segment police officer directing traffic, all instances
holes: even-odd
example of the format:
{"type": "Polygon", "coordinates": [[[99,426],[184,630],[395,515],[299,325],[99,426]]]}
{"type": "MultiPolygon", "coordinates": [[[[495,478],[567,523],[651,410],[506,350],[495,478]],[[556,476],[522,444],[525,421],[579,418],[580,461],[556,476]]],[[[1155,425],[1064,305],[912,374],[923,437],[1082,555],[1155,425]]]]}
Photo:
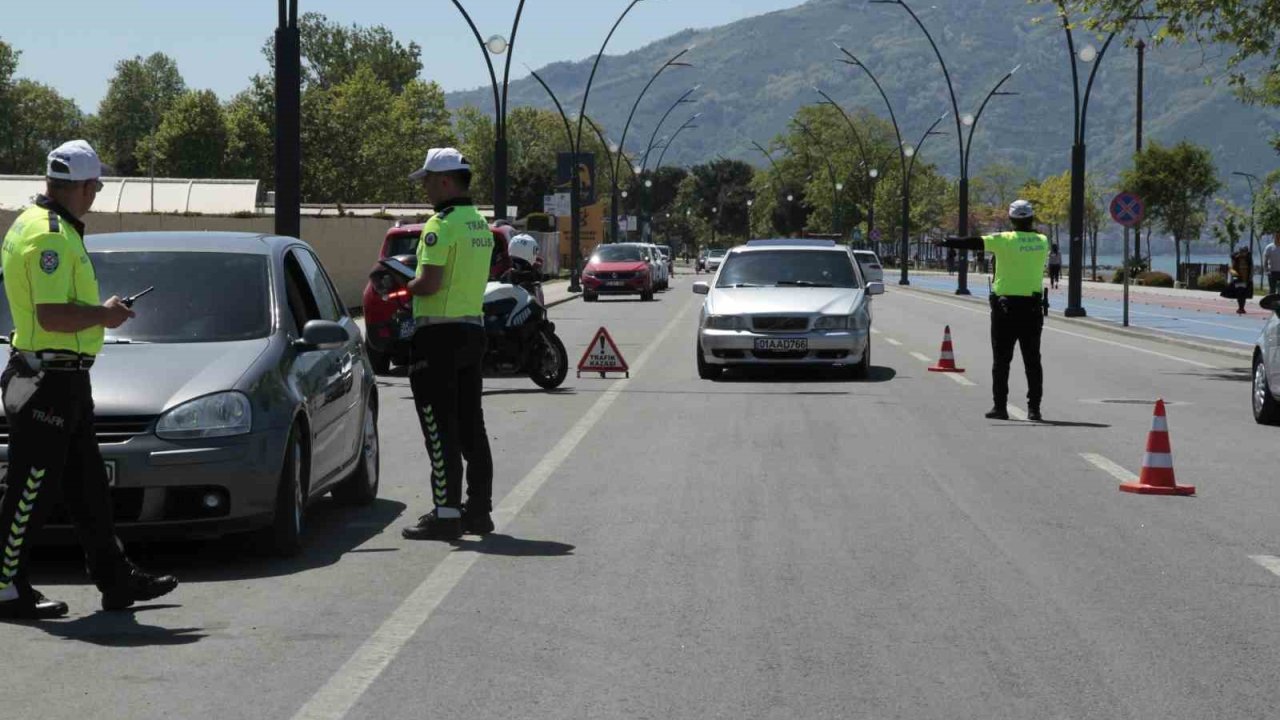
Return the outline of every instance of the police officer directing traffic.
{"type": "Polygon", "coordinates": [[[421,182],[436,212],[425,225],[418,245],[416,277],[408,283],[417,328],[413,337],[410,382],[427,448],[435,509],[401,532],[407,539],[456,540],[465,532],[482,535],[493,531],[491,508],[493,464],[482,412],[482,367],[486,346],[482,307],[495,240],[488,224],[469,197],[471,166],[464,156],[454,148],[434,148],[429,151],[423,167],[409,176],[421,182]],[[463,458],[466,462],[467,502],[462,504],[463,458]]]}
{"type": "Polygon", "coordinates": [[[4,408],[10,427],[6,489],[0,504],[0,533],[4,557],[0,569],[0,619],[41,619],[66,615],[67,604],[48,599],[29,585],[27,567],[33,536],[38,532],[52,503],[51,491],[62,500],[84,548],[89,573],[102,594],[102,609],[117,610],[167,594],[178,585],[174,577],[145,574],[128,560],[115,533],[108,477],[96,438],[89,370],[104,343],[105,328],[117,328],[135,315],[118,296],[100,304],[97,279],[83,240],[85,227],[82,221],[102,187],[100,162],[95,150],[79,139],[58,147],[48,155],[46,193],[36,197],[34,205],[20,214],[5,237],[2,252],[4,287],[14,323],[9,362],[0,378],[4,408]]]}
{"type": "Polygon", "coordinates": [[[1008,378],[1015,345],[1020,347],[1028,385],[1028,419],[1034,422],[1041,421],[1041,401],[1043,393],[1043,372],[1039,353],[1044,319],[1042,304],[1044,299],[1043,274],[1049,251],[1048,239],[1034,230],[1035,215],[1032,203],[1019,199],[1010,206],[1009,215],[1014,231],[965,238],[951,237],[938,243],[946,247],[989,252],[995,255],[995,278],[990,298],[991,310],[991,341],[994,358],[993,369],[993,408],[984,416],[990,419],[1007,419],[1008,378]]]}

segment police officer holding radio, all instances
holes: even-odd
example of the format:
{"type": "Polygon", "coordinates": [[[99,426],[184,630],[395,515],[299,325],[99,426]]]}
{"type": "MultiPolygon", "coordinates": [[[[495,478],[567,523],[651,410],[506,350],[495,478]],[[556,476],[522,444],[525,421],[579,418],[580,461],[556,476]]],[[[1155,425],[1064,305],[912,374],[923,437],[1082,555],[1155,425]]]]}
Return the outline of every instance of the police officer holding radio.
{"type": "Polygon", "coordinates": [[[995,254],[995,278],[990,296],[991,312],[991,339],[994,361],[992,370],[994,405],[985,418],[1007,420],[1008,379],[1015,345],[1020,347],[1028,383],[1028,420],[1041,422],[1041,402],[1043,391],[1043,373],[1040,354],[1040,345],[1045,312],[1042,308],[1046,298],[1043,289],[1043,273],[1049,253],[1049,239],[1034,230],[1035,215],[1032,203],[1018,199],[1010,206],[1009,215],[1014,231],[965,238],[951,237],[937,243],[945,247],[988,252],[995,254]]]}
{"type": "Polygon", "coordinates": [[[29,584],[27,568],[31,545],[56,494],[63,502],[86,553],[88,571],[101,593],[104,610],[117,610],[167,594],[177,586],[176,578],[146,574],[129,562],[115,533],[109,481],[96,438],[89,371],[104,343],[105,328],[117,328],[134,316],[130,300],[113,297],[100,305],[96,275],[84,243],[84,218],[102,187],[100,159],[87,142],[80,140],[63,144],[48,155],[46,192],[18,217],[4,239],[2,252],[4,287],[14,323],[9,362],[0,378],[4,410],[10,426],[6,487],[0,509],[0,619],[45,619],[67,614],[67,604],[46,598],[29,584]]]}

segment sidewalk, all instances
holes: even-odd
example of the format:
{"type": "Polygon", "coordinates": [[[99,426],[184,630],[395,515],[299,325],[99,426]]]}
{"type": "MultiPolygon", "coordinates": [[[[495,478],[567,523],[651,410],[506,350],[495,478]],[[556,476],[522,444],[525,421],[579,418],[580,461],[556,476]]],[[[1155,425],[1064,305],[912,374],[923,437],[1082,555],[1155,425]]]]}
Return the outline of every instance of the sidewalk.
{"type": "Polygon", "coordinates": [[[569,302],[581,296],[580,293],[572,293],[568,290],[569,285],[567,280],[551,280],[543,283],[543,294],[546,308],[548,308],[569,302]]]}
{"type": "MultiPolygon", "coordinates": [[[[1215,292],[1206,291],[1130,286],[1130,326],[1216,345],[1226,344],[1233,350],[1248,350],[1252,347],[1270,314],[1257,306],[1256,299],[1246,304],[1247,315],[1236,315],[1236,301],[1220,298],[1215,292]]],[[[1122,328],[1123,314],[1123,288],[1119,285],[1085,282],[1082,288],[1082,304],[1089,318],[1122,328]]],[[[953,293],[957,285],[957,277],[941,273],[912,271],[910,275],[912,287],[929,291],[953,293]]],[[[974,297],[985,300],[989,294],[988,275],[970,273],[967,284],[974,297]]],[[[1061,315],[1067,302],[1065,277],[1057,290],[1049,291],[1050,314],[1061,315]]],[[[897,283],[898,272],[886,269],[885,279],[890,288],[897,283]]]]}

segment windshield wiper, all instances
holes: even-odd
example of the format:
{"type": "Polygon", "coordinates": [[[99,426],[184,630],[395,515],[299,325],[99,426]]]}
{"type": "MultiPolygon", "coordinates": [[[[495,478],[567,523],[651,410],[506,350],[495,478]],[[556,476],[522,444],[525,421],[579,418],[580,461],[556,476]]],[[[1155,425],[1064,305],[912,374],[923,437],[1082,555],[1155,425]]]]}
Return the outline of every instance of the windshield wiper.
{"type": "Polygon", "coordinates": [[[751,283],[735,283],[733,284],[723,285],[719,287],[726,288],[756,288],[767,287],[766,285],[751,283]]]}
{"type": "Polygon", "coordinates": [[[128,338],[108,338],[104,340],[104,344],[112,345],[113,344],[151,344],[151,342],[135,340],[128,338]]]}
{"type": "Polygon", "coordinates": [[[834,285],[830,283],[823,283],[801,280],[794,280],[790,281],[780,281],[775,285],[780,286],[789,286],[808,287],[825,288],[834,287],[834,285]]]}

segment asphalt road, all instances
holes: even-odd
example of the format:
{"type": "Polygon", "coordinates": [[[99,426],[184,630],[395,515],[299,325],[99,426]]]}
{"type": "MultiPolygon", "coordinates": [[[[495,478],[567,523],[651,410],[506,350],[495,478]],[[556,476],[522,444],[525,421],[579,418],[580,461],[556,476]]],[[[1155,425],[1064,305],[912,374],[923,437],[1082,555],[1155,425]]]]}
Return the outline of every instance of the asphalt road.
{"type": "MultiPolygon", "coordinates": [[[[383,499],[365,511],[316,506],[311,548],[295,561],[260,559],[233,541],[139,547],[134,554],[147,567],[177,573],[185,582],[170,598],[127,614],[102,614],[73,554],[41,552],[38,585],[74,606],[66,621],[0,627],[6,662],[2,717],[77,718],[978,718],[1274,718],[1280,684],[1280,492],[1274,479],[1276,429],[1255,426],[1249,416],[1249,372],[1227,357],[1085,329],[1054,318],[1045,334],[1047,424],[985,421],[990,388],[986,316],[977,305],[894,287],[876,302],[873,371],[866,382],[813,373],[738,373],[716,382],[697,380],[692,355],[697,302],[684,275],[656,302],[570,302],[551,311],[575,361],[598,326],[607,326],[634,367],[632,379],[570,378],[562,392],[544,393],[525,380],[487,382],[486,408],[497,464],[498,535],[451,545],[402,541],[398,529],[429,508],[423,452],[405,378],[385,378],[382,391],[383,499]],[[1140,497],[1117,492],[1118,476],[1138,471],[1155,397],[1166,398],[1178,478],[1199,488],[1196,498],[1140,497]],[[951,325],[963,376],[930,374],[945,323],[951,325]]],[[[1014,396],[1025,392],[1015,361],[1014,396]]]]}

